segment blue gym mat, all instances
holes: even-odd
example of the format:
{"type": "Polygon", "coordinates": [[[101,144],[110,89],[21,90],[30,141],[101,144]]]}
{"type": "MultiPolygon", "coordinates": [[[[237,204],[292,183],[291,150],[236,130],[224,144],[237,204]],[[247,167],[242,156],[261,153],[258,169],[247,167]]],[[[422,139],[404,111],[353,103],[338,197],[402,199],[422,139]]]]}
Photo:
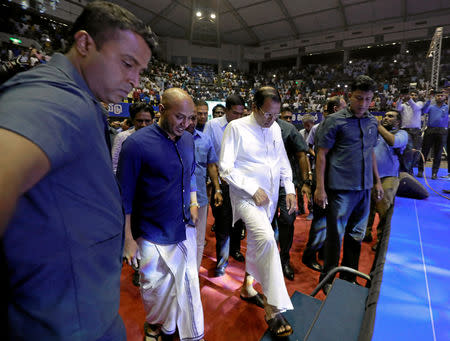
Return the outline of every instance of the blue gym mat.
{"type": "MultiPolygon", "coordinates": [[[[372,341],[403,340],[450,340],[450,201],[438,195],[426,187],[430,194],[429,198],[422,200],[417,200],[397,197],[395,207],[388,250],[377,308],[375,326],[372,341]]],[[[431,180],[431,170],[426,168],[426,176],[431,187],[441,194],[450,198],[450,194],[443,194],[442,189],[450,190],[450,179],[431,180]]],[[[447,170],[441,169],[440,174],[445,175],[447,170]]],[[[424,184],[424,179],[418,179],[424,184]]]]}

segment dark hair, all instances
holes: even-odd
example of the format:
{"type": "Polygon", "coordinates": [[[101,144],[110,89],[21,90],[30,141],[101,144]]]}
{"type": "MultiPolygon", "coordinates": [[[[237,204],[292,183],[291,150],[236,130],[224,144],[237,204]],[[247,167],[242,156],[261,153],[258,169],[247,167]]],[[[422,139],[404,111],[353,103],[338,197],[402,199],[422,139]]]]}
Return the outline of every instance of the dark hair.
{"type": "Polygon", "coordinates": [[[286,107],[282,107],[281,111],[280,109],[280,114],[283,114],[285,112],[289,112],[293,113],[293,112],[290,108],[289,106],[284,106],[286,107]]]}
{"type": "Polygon", "coordinates": [[[254,102],[256,106],[256,107],[261,108],[263,105],[266,98],[268,98],[275,102],[280,103],[281,103],[281,98],[277,90],[274,88],[270,86],[265,86],[260,88],[255,92],[254,97],[254,102]]]}
{"type": "Polygon", "coordinates": [[[401,127],[402,123],[402,117],[400,111],[399,111],[395,109],[391,109],[386,112],[396,112],[397,114],[397,120],[399,123],[399,127],[401,127]]]}
{"type": "Polygon", "coordinates": [[[110,39],[114,39],[114,31],[119,30],[127,30],[132,31],[141,36],[146,42],[154,54],[158,46],[157,37],[152,31],[150,27],[146,25],[139,19],[129,11],[115,4],[105,1],[94,1],[87,5],[72,26],[68,40],[68,49],[70,49],[74,42],[74,37],[75,33],[81,30],[85,30],[94,40],[98,50],[103,44],[110,39]]]}
{"type": "Polygon", "coordinates": [[[361,75],[357,77],[356,77],[352,83],[351,86],[351,91],[353,91],[360,90],[365,92],[370,91],[374,92],[377,89],[375,81],[371,78],[365,75],[361,75]]]}
{"type": "Polygon", "coordinates": [[[196,107],[200,106],[204,106],[209,107],[207,102],[203,100],[199,99],[196,99],[194,103],[196,107]]]}
{"type": "Polygon", "coordinates": [[[148,112],[152,115],[151,116],[153,120],[155,114],[154,111],[153,107],[148,104],[144,102],[137,102],[139,103],[135,103],[130,106],[129,111],[131,120],[135,121],[134,120],[137,114],[141,112],[148,112]]]}
{"type": "Polygon", "coordinates": [[[224,110],[226,109],[225,106],[224,106],[221,104],[217,104],[217,105],[213,107],[212,112],[215,113],[215,111],[219,108],[223,108],[224,110]]]}
{"type": "Polygon", "coordinates": [[[339,107],[340,106],[340,102],[341,98],[338,96],[334,96],[330,98],[327,101],[326,108],[326,112],[327,110],[328,114],[331,114],[335,112],[334,109],[335,106],[339,107]]]}
{"type": "Polygon", "coordinates": [[[245,106],[245,102],[241,96],[237,94],[232,94],[226,98],[226,109],[230,110],[232,106],[239,105],[245,106]]]}

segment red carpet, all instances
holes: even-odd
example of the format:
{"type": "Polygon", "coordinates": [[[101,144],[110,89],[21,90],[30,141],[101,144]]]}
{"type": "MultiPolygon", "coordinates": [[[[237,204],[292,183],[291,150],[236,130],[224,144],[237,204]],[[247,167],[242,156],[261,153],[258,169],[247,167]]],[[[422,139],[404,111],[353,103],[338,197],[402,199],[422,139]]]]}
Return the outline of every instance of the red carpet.
{"type": "MultiPolygon", "coordinates": [[[[264,310],[241,300],[239,296],[239,291],[244,275],[244,264],[231,259],[225,275],[219,278],[213,278],[215,263],[215,237],[210,228],[213,222],[212,214],[209,212],[207,231],[206,236],[207,242],[200,272],[200,281],[205,323],[205,340],[210,341],[240,340],[251,341],[258,341],[267,329],[264,319],[264,310]]],[[[132,268],[125,265],[122,272],[121,281],[121,292],[120,313],[125,323],[128,341],[141,341],[143,337],[143,327],[145,319],[145,315],[139,289],[132,284],[132,268]]],[[[309,269],[301,261],[301,256],[307,241],[310,222],[305,219],[306,215],[296,217],[295,232],[293,245],[291,251],[291,262],[295,270],[295,277],[294,281],[285,280],[290,296],[297,290],[306,294],[310,294],[318,283],[319,273],[309,269]]],[[[363,243],[362,247],[359,270],[368,274],[375,254],[371,249],[372,244],[363,243]]],[[[245,254],[246,246],[245,239],[242,243],[241,251],[245,254]]],[[[324,295],[321,291],[315,298],[324,299],[324,295]]],[[[261,286],[255,285],[256,289],[260,292],[261,286]]],[[[360,284],[365,284],[365,280],[359,279],[360,284]]]]}

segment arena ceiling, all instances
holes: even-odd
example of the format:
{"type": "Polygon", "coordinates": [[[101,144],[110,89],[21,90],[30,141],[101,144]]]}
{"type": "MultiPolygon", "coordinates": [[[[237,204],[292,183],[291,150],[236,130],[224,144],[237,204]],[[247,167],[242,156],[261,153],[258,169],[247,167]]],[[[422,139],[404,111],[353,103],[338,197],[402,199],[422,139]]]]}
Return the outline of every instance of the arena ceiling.
{"type": "Polygon", "coordinates": [[[112,0],[134,13],[150,25],[157,34],[161,36],[187,39],[194,42],[216,45],[223,43],[231,43],[249,46],[260,46],[265,43],[277,41],[282,42],[304,37],[358,29],[365,26],[403,22],[420,19],[431,19],[435,16],[448,15],[450,20],[450,0],[141,0],[112,0]],[[195,14],[199,10],[203,13],[200,19],[195,14]],[[214,20],[210,18],[211,11],[217,15],[214,20]]]}

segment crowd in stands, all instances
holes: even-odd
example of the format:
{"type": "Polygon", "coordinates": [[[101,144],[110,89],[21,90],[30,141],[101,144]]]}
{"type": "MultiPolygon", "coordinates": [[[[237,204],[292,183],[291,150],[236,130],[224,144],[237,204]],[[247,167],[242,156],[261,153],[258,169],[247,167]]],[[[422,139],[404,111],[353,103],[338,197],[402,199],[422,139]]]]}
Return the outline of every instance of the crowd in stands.
{"type": "MultiPolygon", "coordinates": [[[[430,71],[426,68],[425,57],[426,51],[409,51],[404,53],[368,59],[354,59],[338,64],[307,64],[300,67],[288,67],[265,70],[259,73],[247,73],[229,68],[218,72],[215,65],[176,65],[153,59],[147,73],[142,77],[139,87],[131,91],[125,101],[130,102],[144,101],[156,107],[159,103],[161,94],[166,88],[177,87],[184,89],[192,96],[201,100],[222,101],[231,93],[237,93],[243,97],[249,105],[255,89],[265,84],[275,86],[280,92],[284,100],[295,112],[318,112],[322,110],[327,98],[336,95],[346,96],[351,79],[360,74],[370,74],[380,86],[371,106],[371,111],[384,111],[394,104],[402,88],[414,84],[420,98],[424,98],[430,71]]],[[[8,15],[0,17],[0,32],[32,39],[41,46],[24,47],[10,43],[0,43],[0,70],[2,74],[0,81],[6,80],[10,75],[38,64],[47,62],[55,51],[64,51],[67,43],[64,38],[68,31],[68,26],[31,11],[24,11],[20,8],[12,6],[7,7],[8,15]]],[[[442,50],[441,65],[441,75],[447,75],[450,70],[450,48],[442,50]]]]}

